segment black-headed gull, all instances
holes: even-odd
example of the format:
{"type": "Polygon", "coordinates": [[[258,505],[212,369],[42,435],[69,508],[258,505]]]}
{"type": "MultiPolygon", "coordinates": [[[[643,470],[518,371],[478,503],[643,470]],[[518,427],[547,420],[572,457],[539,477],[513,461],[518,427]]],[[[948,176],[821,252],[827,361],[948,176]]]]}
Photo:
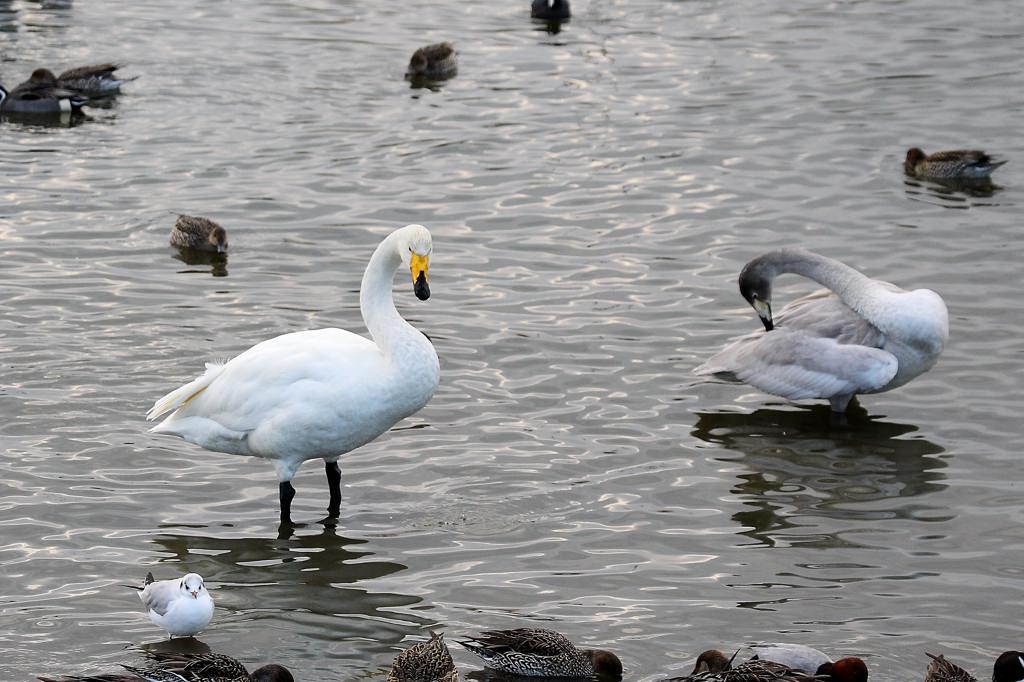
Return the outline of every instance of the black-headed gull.
{"type": "Polygon", "coordinates": [[[206,627],[212,619],[214,608],[214,603],[205,586],[202,577],[195,573],[189,573],[180,578],[156,581],[151,572],[146,575],[145,586],[137,592],[152,622],[167,632],[171,636],[193,636],[206,627]]]}

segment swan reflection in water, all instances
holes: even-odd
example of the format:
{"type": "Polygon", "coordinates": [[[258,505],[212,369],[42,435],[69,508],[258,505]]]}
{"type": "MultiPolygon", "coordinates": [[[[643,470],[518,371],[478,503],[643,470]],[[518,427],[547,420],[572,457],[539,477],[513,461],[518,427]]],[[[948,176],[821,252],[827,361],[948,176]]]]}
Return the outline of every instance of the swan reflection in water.
{"type": "Polygon", "coordinates": [[[350,548],[368,541],[339,536],[332,525],[323,525],[317,534],[286,533],[277,538],[199,536],[199,529],[187,535],[161,534],[151,538],[163,556],[176,567],[198,572],[216,587],[212,593],[217,606],[213,623],[222,629],[239,620],[237,629],[255,637],[256,632],[268,632],[267,650],[272,650],[281,628],[299,633],[324,632],[338,627],[338,617],[359,614],[357,618],[344,618],[345,637],[399,643],[407,635],[417,633],[422,624],[434,625],[433,621],[409,618],[410,623],[400,623],[395,614],[423,601],[421,596],[383,592],[370,586],[379,579],[408,569],[399,562],[374,558],[373,553],[350,548]],[[275,627],[253,627],[251,620],[274,619],[275,627]]]}
{"type": "Polygon", "coordinates": [[[832,523],[814,524],[813,518],[854,521],[880,521],[888,519],[947,520],[953,516],[941,501],[930,507],[915,499],[944,488],[946,462],[937,457],[945,448],[920,437],[905,437],[918,427],[868,418],[862,407],[851,405],[850,428],[829,427],[828,406],[819,405],[793,409],[760,409],[750,413],[723,412],[699,413],[692,435],[710,444],[737,453],[714,458],[718,461],[732,463],[746,471],[736,474],[738,481],[731,491],[741,499],[748,508],[735,514],[732,519],[749,530],[742,532],[762,546],[795,545],[820,548],[855,545],[832,523]]]}

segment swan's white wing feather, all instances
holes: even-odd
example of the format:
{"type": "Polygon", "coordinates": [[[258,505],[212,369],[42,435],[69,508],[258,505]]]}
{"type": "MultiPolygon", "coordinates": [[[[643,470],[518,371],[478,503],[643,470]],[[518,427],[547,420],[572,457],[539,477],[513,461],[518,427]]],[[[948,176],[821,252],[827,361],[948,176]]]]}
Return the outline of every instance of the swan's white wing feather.
{"type": "MultiPolygon", "coordinates": [[[[271,397],[276,391],[306,379],[323,377],[322,371],[328,370],[333,375],[381,354],[375,343],[364,337],[339,329],[321,329],[285,334],[258,343],[224,364],[206,364],[207,371],[201,376],[160,399],[148,415],[151,420],[172,409],[191,408],[183,411],[189,414],[208,413],[211,409],[227,412],[237,412],[240,405],[253,400],[271,397]],[[201,395],[202,410],[195,402],[201,395]]],[[[241,431],[246,428],[246,424],[237,424],[241,431]]]]}
{"type": "Polygon", "coordinates": [[[188,383],[172,391],[156,401],[152,408],[148,411],[146,416],[149,421],[178,409],[186,404],[213,382],[223,368],[224,364],[214,363],[206,363],[206,370],[203,375],[188,383]]]}
{"type": "Polygon", "coordinates": [[[180,417],[198,415],[213,419],[228,429],[244,432],[254,429],[274,410],[283,405],[301,405],[315,400],[314,395],[326,385],[338,393],[357,391],[383,367],[383,356],[378,346],[369,339],[344,330],[331,328],[291,333],[269,339],[253,346],[224,365],[206,388],[180,410],[180,417]]]}
{"type": "Polygon", "coordinates": [[[340,329],[321,329],[281,335],[256,345],[179,390],[177,409],[151,431],[179,436],[204,448],[238,454],[260,455],[285,451],[300,460],[347,451],[374,438],[408,413],[403,399],[401,382],[387,381],[391,369],[379,346],[369,339],[340,329]]]}
{"type": "Polygon", "coordinates": [[[873,392],[888,384],[896,374],[898,363],[895,356],[883,350],[860,345],[838,343],[835,339],[811,336],[800,330],[780,328],[769,332],[761,331],[738,339],[697,369],[697,374],[714,374],[724,378],[744,382],[760,390],[794,400],[873,392]]]}

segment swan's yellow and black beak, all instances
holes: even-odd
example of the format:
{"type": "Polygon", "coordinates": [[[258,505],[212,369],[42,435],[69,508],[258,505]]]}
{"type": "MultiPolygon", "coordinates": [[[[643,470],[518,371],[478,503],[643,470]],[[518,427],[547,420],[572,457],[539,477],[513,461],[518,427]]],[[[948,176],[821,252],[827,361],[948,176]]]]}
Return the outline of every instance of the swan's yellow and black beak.
{"type": "Polygon", "coordinates": [[[426,300],[430,297],[430,293],[428,281],[429,255],[421,255],[414,253],[411,256],[411,271],[414,288],[414,292],[418,299],[422,300],[426,300]]]}
{"type": "Polygon", "coordinates": [[[767,332],[770,331],[774,328],[770,302],[756,297],[753,300],[752,305],[759,316],[767,332]]]}

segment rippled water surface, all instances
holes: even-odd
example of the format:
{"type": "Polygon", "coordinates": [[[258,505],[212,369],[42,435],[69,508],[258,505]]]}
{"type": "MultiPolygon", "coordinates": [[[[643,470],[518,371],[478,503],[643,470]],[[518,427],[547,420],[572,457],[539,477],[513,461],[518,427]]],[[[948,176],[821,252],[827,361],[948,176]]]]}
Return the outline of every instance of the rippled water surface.
{"type": "MultiPolygon", "coordinates": [[[[984,677],[996,653],[1019,646],[1022,558],[1020,223],[1024,163],[1019,128],[1024,102],[1024,16],[1015,2],[764,2],[573,0],[575,17],[556,34],[529,20],[527,2],[39,2],[0,1],[0,80],[11,87],[34,69],[118,59],[137,78],[117,103],[69,126],[0,121],[0,519],[0,680],[100,670],[143,659],[137,644],[168,646],[125,585],[195,570],[206,577],[219,609],[202,642],[250,663],[277,660],[303,680],[381,679],[395,652],[435,628],[453,636],[484,628],[543,625],[621,654],[628,679],[646,681],[684,670],[698,651],[762,640],[798,641],[866,658],[874,679],[915,679],[924,673],[924,649],[943,651],[984,677]],[[403,279],[395,286],[399,309],[434,340],[442,366],[441,387],[426,409],[342,460],[344,503],[337,529],[312,523],[278,536],[276,477],[266,462],[213,453],[148,431],[144,413],[165,392],[265,337],[333,325],[363,332],[357,291],[365,261],[384,234],[412,221],[434,234],[430,301],[421,304],[403,279]],[[789,244],[807,245],[890,282],[939,290],[950,308],[951,340],[937,368],[903,388],[863,399],[846,427],[830,426],[825,405],[794,404],[742,387],[699,381],[691,370],[732,336],[758,326],[734,284],[741,264],[764,249],[789,244]],[[1012,159],[986,193],[950,190],[904,179],[900,163],[908,146],[936,149],[976,146],[1012,159]],[[228,262],[186,262],[166,242],[176,211],[210,216],[229,228],[228,262]],[[461,50],[460,74],[437,88],[412,88],[401,76],[414,47],[446,38],[461,50]]],[[[296,479],[295,519],[314,522],[328,503],[322,465],[309,461],[296,479]]],[[[775,293],[780,303],[811,288],[789,276],[775,293]]],[[[464,674],[478,668],[467,651],[452,651],[464,674]]]]}

